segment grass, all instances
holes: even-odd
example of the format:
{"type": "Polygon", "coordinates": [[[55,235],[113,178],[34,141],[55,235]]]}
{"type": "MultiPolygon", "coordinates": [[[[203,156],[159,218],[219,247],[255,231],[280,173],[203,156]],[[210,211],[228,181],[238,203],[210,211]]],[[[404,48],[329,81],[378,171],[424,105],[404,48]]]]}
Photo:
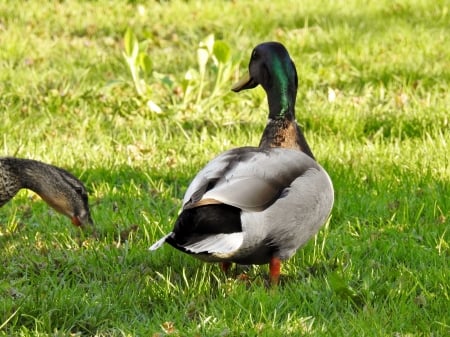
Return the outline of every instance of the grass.
{"type": "Polygon", "coordinates": [[[450,84],[449,6],[446,1],[263,1],[173,1],[154,2],[128,1],[1,2],[0,7],[0,141],[1,155],[35,158],[64,167],[81,178],[89,189],[92,212],[98,233],[96,237],[72,227],[66,218],[52,211],[29,191],[23,191],[0,210],[0,335],[13,336],[385,336],[444,336],[449,334],[449,231],[450,189],[449,128],[450,84]],[[205,264],[168,247],[151,254],[147,248],[172,226],[186,187],[197,171],[216,154],[232,147],[257,144],[266,120],[266,99],[261,89],[235,94],[228,89],[245,69],[252,47],[265,40],[279,40],[287,46],[297,66],[300,81],[296,115],[319,162],[327,169],[335,186],[336,200],[330,222],[284,266],[280,288],[270,290],[266,288],[267,266],[248,267],[249,282],[224,277],[216,265],[205,264]],[[138,95],[123,55],[123,36],[129,26],[152,62],[153,71],[141,74],[149,90],[146,97],[138,95]],[[210,33],[230,47],[231,55],[217,84],[217,68],[210,59],[206,65],[204,83],[199,77],[198,46],[210,33]],[[161,107],[161,114],[147,108],[147,99],[161,107]]]}

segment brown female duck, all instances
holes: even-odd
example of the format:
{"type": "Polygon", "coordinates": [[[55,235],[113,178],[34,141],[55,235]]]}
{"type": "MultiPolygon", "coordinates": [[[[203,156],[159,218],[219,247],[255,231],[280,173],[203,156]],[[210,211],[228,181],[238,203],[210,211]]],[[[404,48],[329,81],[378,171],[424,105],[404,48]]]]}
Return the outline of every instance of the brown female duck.
{"type": "Polygon", "coordinates": [[[74,225],[81,226],[87,223],[92,224],[88,203],[88,197],[86,189],[82,183],[70,173],[58,167],[47,164],[39,161],[9,157],[0,157],[0,207],[2,206],[15,196],[20,189],[30,189],[36,193],[49,205],[57,211],[69,217],[74,225]]]}

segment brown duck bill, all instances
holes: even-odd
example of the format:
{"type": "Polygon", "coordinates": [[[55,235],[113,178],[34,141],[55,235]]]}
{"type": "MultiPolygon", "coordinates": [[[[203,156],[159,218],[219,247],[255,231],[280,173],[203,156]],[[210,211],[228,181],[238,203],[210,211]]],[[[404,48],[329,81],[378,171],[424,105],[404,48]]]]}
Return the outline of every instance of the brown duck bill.
{"type": "Polygon", "coordinates": [[[258,84],[258,83],[254,81],[254,79],[249,75],[251,74],[247,73],[236,83],[232,86],[231,90],[235,92],[238,92],[242,90],[250,89],[255,88],[258,84]]]}

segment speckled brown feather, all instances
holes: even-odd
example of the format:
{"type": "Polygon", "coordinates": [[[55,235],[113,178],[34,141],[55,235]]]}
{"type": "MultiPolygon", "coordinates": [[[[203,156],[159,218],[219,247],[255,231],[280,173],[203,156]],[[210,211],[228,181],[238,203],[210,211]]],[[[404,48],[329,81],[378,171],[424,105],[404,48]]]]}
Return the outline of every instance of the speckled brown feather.
{"type": "Polygon", "coordinates": [[[13,198],[22,187],[21,183],[17,176],[14,172],[13,168],[9,165],[9,161],[4,160],[0,160],[0,207],[7,203],[11,198],[13,198]]]}
{"type": "Polygon", "coordinates": [[[86,189],[82,183],[70,173],[58,167],[33,160],[9,157],[2,157],[0,160],[0,208],[15,196],[20,189],[29,189],[40,195],[43,200],[57,211],[69,217],[74,225],[82,225],[86,223],[92,223],[89,208],[87,201],[87,193],[86,189]]]}
{"type": "Polygon", "coordinates": [[[307,154],[314,159],[314,157],[305,139],[296,122],[288,119],[276,119],[274,120],[269,120],[261,139],[259,146],[263,148],[267,148],[271,147],[295,149],[299,150],[307,154]]]}

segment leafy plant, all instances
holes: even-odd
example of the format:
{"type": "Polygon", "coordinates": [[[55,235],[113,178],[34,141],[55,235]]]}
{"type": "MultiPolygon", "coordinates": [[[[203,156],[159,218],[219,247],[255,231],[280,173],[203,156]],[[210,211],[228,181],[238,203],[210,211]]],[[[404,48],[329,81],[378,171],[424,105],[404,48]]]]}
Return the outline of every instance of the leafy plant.
{"type": "Polygon", "coordinates": [[[226,80],[230,78],[233,65],[231,62],[231,51],[229,45],[225,42],[221,40],[216,40],[212,33],[200,42],[197,51],[197,55],[198,71],[191,68],[185,73],[184,90],[185,92],[183,104],[192,99],[192,92],[196,90],[195,101],[196,105],[200,103],[204,94],[205,82],[207,78],[208,70],[207,66],[211,63],[211,68],[216,76],[213,87],[208,99],[219,95],[220,88],[226,80]]]}
{"type": "Polygon", "coordinates": [[[136,36],[132,30],[128,28],[125,33],[124,38],[124,48],[123,55],[130,71],[136,92],[141,98],[145,100],[148,107],[151,111],[159,113],[162,111],[160,107],[150,99],[152,91],[149,83],[147,83],[145,79],[151,77],[153,73],[153,66],[152,61],[148,54],[143,49],[149,42],[145,41],[140,44],[136,36]]]}
{"type": "MultiPolygon", "coordinates": [[[[231,62],[231,50],[228,44],[221,40],[215,40],[214,34],[210,34],[204,39],[199,42],[197,50],[197,69],[189,68],[186,72],[183,79],[176,81],[182,87],[182,99],[181,103],[183,107],[191,103],[204,106],[212,103],[211,98],[220,96],[220,89],[223,85],[231,76],[233,65],[231,62]],[[209,83],[212,87],[210,93],[207,98],[206,103],[203,99],[205,95],[205,88],[209,83]],[[210,75],[215,76],[215,79],[208,80],[210,75]]],[[[134,86],[139,97],[145,100],[150,110],[157,112],[161,110],[157,104],[150,100],[152,92],[150,78],[161,81],[167,86],[167,76],[155,75],[153,71],[153,64],[151,59],[144,50],[148,43],[147,41],[139,42],[136,36],[129,27],[124,34],[124,48],[123,55],[130,72],[134,86]]],[[[174,83],[171,82],[169,86],[174,87],[174,83]]]]}

